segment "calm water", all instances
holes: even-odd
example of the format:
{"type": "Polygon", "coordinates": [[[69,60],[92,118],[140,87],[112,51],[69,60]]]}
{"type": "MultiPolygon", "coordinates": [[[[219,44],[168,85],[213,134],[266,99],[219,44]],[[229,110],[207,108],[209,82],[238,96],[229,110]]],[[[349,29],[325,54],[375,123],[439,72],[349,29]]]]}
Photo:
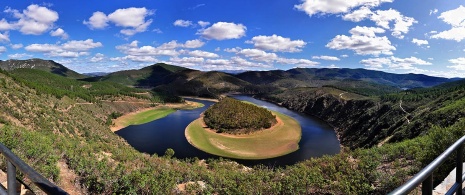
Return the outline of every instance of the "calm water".
{"type": "MultiPolygon", "coordinates": [[[[199,159],[218,158],[217,156],[209,154],[199,150],[188,143],[184,135],[184,131],[188,124],[199,117],[201,113],[214,103],[213,102],[198,100],[192,100],[205,104],[205,107],[192,110],[179,110],[171,114],[164,118],[140,125],[127,127],[115,133],[127,140],[127,142],[140,152],[151,154],[163,155],[168,148],[172,148],[175,152],[175,158],[189,158],[198,157],[199,159]]],[[[297,162],[314,157],[319,157],[326,154],[330,155],[339,153],[340,149],[339,142],[333,129],[324,122],[313,117],[289,110],[283,107],[247,96],[232,96],[237,99],[249,101],[268,109],[280,112],[292,117],[298,121],[302,128],[302,137],[299,144],[300,148],[297,151],[287,155],[275,158],[262,160],[234,160],[240,163],[247,165],[265,164],[271,166],[281,166],[294,164],[297,162]]]]}

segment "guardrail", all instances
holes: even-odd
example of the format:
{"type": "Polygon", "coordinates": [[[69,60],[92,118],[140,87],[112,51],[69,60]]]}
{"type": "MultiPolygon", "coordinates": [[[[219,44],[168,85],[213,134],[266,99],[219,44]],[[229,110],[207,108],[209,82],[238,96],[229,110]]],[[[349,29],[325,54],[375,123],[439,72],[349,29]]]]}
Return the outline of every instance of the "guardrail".
{"type": "Polygon", "coordinates": [[[17,190],[16,173],[16,167],[21,172],[28,178],[38,187],[47,194],[58,194],[56,195],[64,194],[68,194],[67,192],[55,185],[38,173],[32,168],[19,158],[5,146],[0,142],[0,152],[6,158],[7,162],[7,189],[2,185],[0,183],[0,195],[4,195],[9,194],[7,195],[19,194],[15,191],[17,190]]]}
{"type": "Polygon", "coordinates": [[[447,149],[433,161],[423,169],[404,184],[388,194],[407,194],[417,187],[422,183],[422,193],[427,195],[432,194],[433,188],[433,172],[450,156],[457,150],[456,160],[456,180],[453,186],[448,190],[446,194],[453,194],[462,195],[462,184],[465,180],[465,175],[463,175],[463,161],[462,163],[463,155],[463,145],[465,141],[465,135],[447,149]]]}

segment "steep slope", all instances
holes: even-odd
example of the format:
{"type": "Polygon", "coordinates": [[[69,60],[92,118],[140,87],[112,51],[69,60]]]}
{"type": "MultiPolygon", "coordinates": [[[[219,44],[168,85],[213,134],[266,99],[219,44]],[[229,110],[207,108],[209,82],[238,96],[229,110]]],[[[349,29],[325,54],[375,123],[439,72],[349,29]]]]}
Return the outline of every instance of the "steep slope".
{"type": "Polygon", "coordinates": [[[338,81],[347,80],[359,80],[382,85],[386,85],[398,88],[408,88],[429,87],[455,80],[453,79],[449,79],[416,74],[395,74],[378,71],[362,69],[328,69],[324,68],[320,69],[312,68],[297,68],[286,71],[277,70],[275,71],[254,71],[238,74],[236,77],[254,84],[269,84],[286,87],[286,83],[290,83],[299,84],[295,87],[320,87],[326,85],[336,85],[338,81]]]}
{"type": "Polygon", "coordinates": [[[8,71],[24,68],[25,69],[36,69],[45,71],[53,73],[61,76],[73,78],[78,79],[85,78],[86,76],[69,69],[62,65],[51,60],[46,60],[38,59],[34,58],[36,59],[22,60],[14,60],[0,61],[0,69],[2,69],[8,71]]]}

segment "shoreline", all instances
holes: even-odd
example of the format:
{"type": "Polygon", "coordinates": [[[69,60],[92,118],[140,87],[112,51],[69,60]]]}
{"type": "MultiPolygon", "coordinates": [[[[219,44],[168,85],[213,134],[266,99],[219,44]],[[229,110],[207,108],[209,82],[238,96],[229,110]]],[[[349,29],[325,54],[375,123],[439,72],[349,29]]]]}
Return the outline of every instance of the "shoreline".
{"type": "Polygon", "coordinates": [[[294,119],[281,113],[274,113],[278,121],[273,127],[248,134],[235,135],[222,133],[220,134],[206,127],[201,117],[195,120],[188,125],[185,130],[185,137],[190,144],[196,148],[207,153],[219,156],[236,159],[253,160],[269,159],[285,155],[293,152],[299,149],[299,143],[302,137],[301,125],[294,119]],[[289,126],[296,126],[296,128],[289,128],[289,126]]]}
{"type": "MultiPolygon", "coordinates": [[[[219,101],[218,99],[210,98],[205,98],[193,96],[179,96],[184,99],[185,98],[200,100],[210,101],[215,102],[219,102],[219,101]]],[[[188,101],[187,99],[186,101],[188,101]]]]}
{"type": "MultiPolygon", "coordinates": [[[[202,106],[203,104],[197,102],[185,100],[187,101],[184,103],[170,103],[158,105],[154,107],[146,108],[142,109],[132,112],[127,113],[118,118],[113,120],[114,125],[111,125],[110,128],[111,131],[114,132],[118,131],[130,125],[124,124],[121,123],[127,123],[127,120],[129,120],[133,117],[138,115],[139,114],[154,110],[168,109],[172,109],[174,113],[177,109],[194,109],[202,106]]],[[[157,118],[153,120],[156,120],[161,118],[157,118]]],[[[165,117],[168,115],[164,116],[165,117]]]]}

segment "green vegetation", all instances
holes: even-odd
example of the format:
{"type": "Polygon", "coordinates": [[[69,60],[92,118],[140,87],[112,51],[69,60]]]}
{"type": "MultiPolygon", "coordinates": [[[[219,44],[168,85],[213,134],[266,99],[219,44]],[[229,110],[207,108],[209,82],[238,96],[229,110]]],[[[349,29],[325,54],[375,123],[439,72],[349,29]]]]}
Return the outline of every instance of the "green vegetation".
{"type": "Polygon", "coordinates": [[[242,133],[247,133],[269,128],[277,122],[275,118],[270,111],[264,108],[259,107],[255,105],[249,104],[236,100],[232,98],[226,97],[206,110],[204,113],[204,119],[205,123],[208,127],[216,130],[219,132],[224,132],[233,134],[242,133]]]}
{"type": "Polygon", "coordinates": [[[204,106],[203,104],[195,102],[186,102],[188,103],[180,104],[164,105],[153,108],[148,108],[147,110],[139,111],[134,113],[130,113],[126,115],[116,117],[110,117],[113,119],[117,119],[113,121],[112,131],[116,131],[121,129],[130,125],[138,125],[147,123],[165,117],[179,109],[183,109],[185,110],[198,108],[204,106]]]}
{"type": "Polygon", "coordinates": [[[239,135],[219,134],[211,130],[205,128],[203,124],[202,117],[194,121],[186,128],[185,135],[188,140],[192,145],[201,150],[215,155],[239,159],[262,159],[271,158],[284,155],[295,151],[299,148],[298,144],[301,137],[301,128],[298,122],[294,119],[281,113],[273,112],[280,120],[280,122],[271,128],[246,135],[239,135]]]}
{"type": "MultiPolygon", "coordinates": [[[[353,149],[346,149],[340,154],[309,159],[291,166],[283,167],[256,166],[248,168],[229,160],[216,159],[177,159],[172,157],[177,152],[169,149],[163,157],[139,153],[118,136],[111,132],[106,124],[107,119],[115,117],[112,113],[128,113],[152,106],[146,95],[131,97],[140,102],[146,102],[150,104],[138,104],[122,101],[107,101],[83,102],[80,94],[89,94],[95,98],[119,99],[122,95],[108,93],[102,96],[89,90],[78,93],[74,92],[81,85],[67,79],[55,78],[44,72],[43,76],[55,81],[47,84],[47,79],[36,78],[32,73],[30,78],[21,78],[20,73],[0,71],[0,141],[42,174],[59,185],[61,168],[56,166],[58,161],[63,162],[76,174],[75,183],[91,194],[169,194],[176,193],[233,194],[385,194],[401,184],[430,162],[445,149],[465,133],[465,85],[459,82],[427,89],[414,89],[380,97],[364,98],[353,93],[352,98],[338,97],[339,90],[329,87],[312,88],[304,86],[290,90],[276,86],[270,86],[259,89],[273,93],[264,95],[289,108],[319,116],[335,126],[344,145],[353,149]],[[206,185],[189,185],[186,191],[179,191],[176,185],[200,181],[206,185]],[[51,85],[57,88],[58,93],[40,86],[51,85]],[[399,109],[401,99],[402,105],[408,114],[399,109]]],[[[434,175],[434,183],[438,184],[454,165],[452,156],[450,161],[446,161],[434,175]]],[[[6,171],[6,160],[0,157],[0,169],[6,171]]],[[[114,85],[117,92],[127,90],[122,85],[114,85]]],[[[20,173],[18,179],[28,182],[20,173]]],[[[281,83],[291,86],[290,80],[281,83]]],[[[85,82],[93,86],[99,84],[85,82]]]]}

